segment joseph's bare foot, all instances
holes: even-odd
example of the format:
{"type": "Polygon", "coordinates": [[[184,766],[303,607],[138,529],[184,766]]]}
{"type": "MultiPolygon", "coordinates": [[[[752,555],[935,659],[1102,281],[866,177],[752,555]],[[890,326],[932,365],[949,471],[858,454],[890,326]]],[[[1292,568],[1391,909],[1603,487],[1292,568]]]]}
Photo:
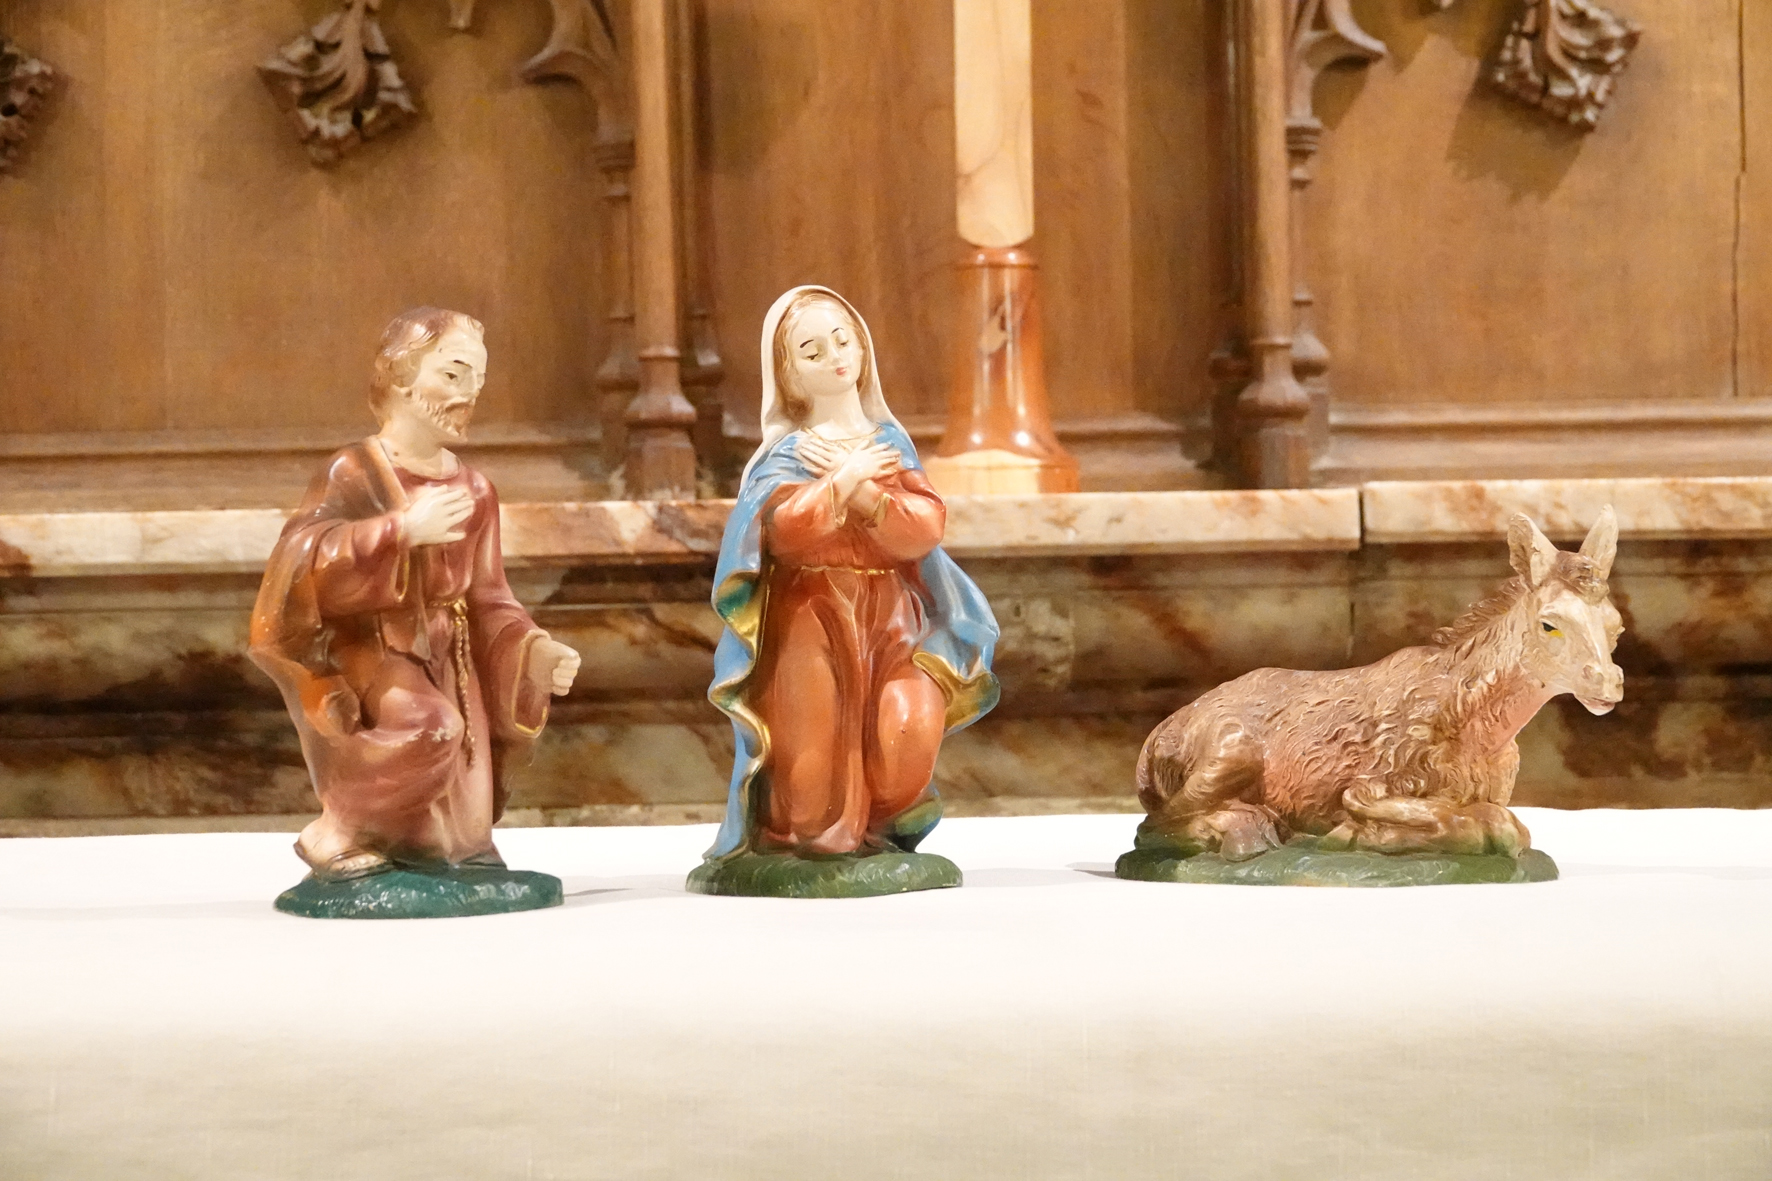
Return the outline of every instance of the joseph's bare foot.
{"type": "Polygon", "coordinates": [[[356,847],[347,848],[323,857],[307,848],[302,838],[298,838],[294,846],[296,853],[310,868],[316,877],[328,881],[339,881],[373,875],[391,867],[391,862],[381,854],[356,847]]]}

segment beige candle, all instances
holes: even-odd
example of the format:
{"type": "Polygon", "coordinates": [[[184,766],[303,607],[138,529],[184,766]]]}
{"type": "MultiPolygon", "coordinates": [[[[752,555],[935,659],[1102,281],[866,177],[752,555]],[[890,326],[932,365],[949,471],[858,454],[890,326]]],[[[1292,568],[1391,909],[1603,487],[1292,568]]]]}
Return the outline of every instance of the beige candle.
{"type": "Polygon", "coordinates": [[[1031,90],[1031,41],[1029,0],[954,0],[958,233],[975,246],[1005,248],[1025,242],[1034,234],[1031,90]]]}

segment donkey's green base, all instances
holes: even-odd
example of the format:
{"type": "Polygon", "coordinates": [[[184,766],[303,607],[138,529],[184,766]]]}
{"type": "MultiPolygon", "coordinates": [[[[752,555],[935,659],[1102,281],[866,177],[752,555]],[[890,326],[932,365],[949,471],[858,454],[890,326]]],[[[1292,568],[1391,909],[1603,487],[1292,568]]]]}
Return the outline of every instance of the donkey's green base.
{"type": "Polygon", "coordinates": [[[1212,884],[1377,887],[1555,881],[1559,873],[1552,858],[1532,848],[1515,857],[1504,854],[1477,855],[1432,853],[1386,854],[1360,850],[1323,850],[1316,838],[1299,836],[1282,846],[1241,861],[1227,861],[1216,852],[1190,854],[1186,847],[1141,833],[1139,847],[1119,857],[1116,875],[1130,880],[1212,884]]]}
{"type": "Polygon", "coordinates": [[[742,853],[725,859],[706,862],[689,873],[686,886],[690,892],[718,895],[799,898],[857,898],[960,886],[962,873],[952,861],[936,855],[894,851],[862,856],[804,858],[789,854],[742,853]]]}
{"type": "Polygon", "coordinates": [[[313,918],[348,919],[395,919],[455,917],[515,912],[562,905],[563,895],[561,880],[545,873],[490,867],[455,867],[434,873],[397,869],[341,881],[324,881],[311,875],[276,898],[275,907],[282,912],[313,918]]]}

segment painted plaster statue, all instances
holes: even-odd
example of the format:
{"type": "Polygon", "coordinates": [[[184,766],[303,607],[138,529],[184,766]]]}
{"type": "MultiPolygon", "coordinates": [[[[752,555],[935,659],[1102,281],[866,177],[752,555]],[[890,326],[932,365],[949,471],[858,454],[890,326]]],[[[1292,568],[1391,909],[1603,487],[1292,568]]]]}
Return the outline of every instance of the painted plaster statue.
{"type": "Polygon", "coordinates": [[[715,576],[714,607],[725,622],[709,698],[733,721],[737,747],[725,820],[704,864],[690,875],[689,888],[706,893],[857,897],[960,884],[959,870],[946,859],[915,851],[940,817],[940,801],[931,781],[943,736],[976,720],[996,704],[999,686],[989,667],[998,629],[984,596],[941,548],[946,509],[922,470],[913,443],[885,404],[871,336],[855,308],[829,289],[807,286],[788,291],[769,310],[762,329],[762,443],[745,470],[737,504],[729,520],[715,576]]]}
{"type": "Polygon", "coordinates": [[[1552,697],[1568,692],[1594,714],[1608,713],[1623,697],[1623,674],[1611,657],[1623,626],[1607,585],[1617,546],[1617,523],[1608,505],[1577,553],[1560,551],[1522,514],[1510,519],[1508,541],[1514,577],[1422,646],[1406,648],[1363,668],[1321,672],[1261,669],[1217,687],[1168,718],[1147,738],[1136,770],[1138,795],[1147,812],[1134,850],[1119,859],[1119,876],[1146,880],[1377,885],[1554,879],[1555,862],[1530,846],[1529,832],[1508,807],[1520,761],[1515,736],[1552,697]]]}
{"type": "Polygon", "coordinates": [[[385,331],[374,364],[370,400],[381,431],[335,454],[309,488],[274,548],[253,613],[250,655],[279,686],[294,721],[323,813],[302,831],[294,847],[312,875],[278,899],[278,908],[317,917],[416,917],[527,909],[560,903],[560,883],[551,876],[506,870],[490,831],[507,802],[507,769],[543,730],[551,695],[567,692],[579,666],[578,654],[540,629],[512,595],[501,565],[498,500],[491,484],[447,449],[462,440],[486,376],[487,357],[481,324],[464,314],[423,307],[398,316],[385,331]]]}

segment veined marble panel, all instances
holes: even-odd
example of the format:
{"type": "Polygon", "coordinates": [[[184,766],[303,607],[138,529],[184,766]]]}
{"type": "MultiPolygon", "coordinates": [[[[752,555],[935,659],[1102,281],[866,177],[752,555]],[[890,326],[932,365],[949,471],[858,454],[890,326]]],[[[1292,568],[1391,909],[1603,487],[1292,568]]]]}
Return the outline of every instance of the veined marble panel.
{"type": "Polygon", "coordinates": [[[1306,551],[1344,551],[1357,549],[1361,539],[1358,491],[1351,488],[1312,490],[1200,491],[949,497],[946,548],[956,556],[1008,556],[1306,551]]]}
{"type": "MultiPolygon", "coordinates": [[[[1604,504],[1613,504],[1625,539],[1772,538],[1772,477],[1372,483],[1357,489],[1147,492],[951,498],[947,546],[957,557],[1022,557],[1105,554],[1351,551],[1365,545],[1464,541],[1504,536],[1509,514],[1526,511],[1554,538],[1580,538],[1604,504]]],[[[279,509],[178,512],[0,514],[0,576],[242,572],[260,569],[284,519],[279,509]]],[[[575,562],[696,560],[715,555],[731,502],[610,502],[507,503],[503,510],[505,552],[512,565],[569,565],[575,562]]]]}
{"type": "MultiPolygon", "coordinates": [[[[261,571],[288,514],[275,508],[227,510],[13,514],[0,516],[0,577],[47,577],[169,573],[206,574],[261,571]]],[[[634,559],[652,561],[700,558],[716,554],[732,501],[671,502],[608,502],[506,503],[500,511],[505,557],[512,566],[559,564],[576,560],[634,559]]]]}
{"type": "MultiPolygon", "coordinates": [[[[955,499],[951,512],[953,547],[998,611],[1004,699],[998,711],[945,745],[936,780],[959,813],[1129,807],[1133,764],[1145,734],[1167,713],[1210,686],[1262,665],[1327,668],[1366,662],[1427,637],[1509,574],[1501,529],[1515,502],[1498,493],[1482,501],[1490,515],[1432,527],[1476,529],[1455,542],[1370,543],[1358,549],[1358,490],[1329,493],[1139,494],[1100,497],[955,499]]],[[[180,550],[173,534],[115,522],[138,514],[72,514],[8,535],[18,517],[0,518],[0,534],[40,546],[0,582],[0,834],[35,825],[287,826],[314,806],[294,734],[272,687],[245,658],[246,624],[257,583],[247,543],[268,547],[277,514],[214,514],[250,526],[211,551],[180,550]],[[78,522],[96,515],[107,527],[82,541],[78,522]],[[184,560],[204,572],[164,573],[184,560]]],[[[1567,806],[1772,805],[1772,534],[1753,540],[1751,513],[1729,507],[1763,494],[1761,481],[1529,482],[1543,505],[1562,505],[1565,536],[1580,536],[1599,503],[1618,503],[1626,527],[1612,581],[1627,628],[1618,656],[1626,672],[1626,701],[1614,714],[1595,719],[1567,700],[1553,704],[1523,733],[1519,802],[1567,806]],[[1678,517],[1644,499],[1629,514],[1619,488],[1641,484],[1700,486],[1678,517]],[[1673,541],[1644,536],[1683,522],[1695,533],[1673,541]]],[[[725,502],[506,505],[513,587],[541,623],[585,655],[585,671],[514,787],[514,821],[603,823],[621,817],[702,818],[722,800],[730,758],[731,728],[704,699],[720,624],[707,605],[725,502]]],[[[1389,493],[1406,485],[1371,486],[1366,511],[1383,514],[1389,493]]],[[[189,522],[196,514],[140,514],[189,522]]]]}
{"type": "Polygon", "coordinates": [[[262,569],[287,515],[277,508],[209,511],[48,513],[0,515],[0,576],[100,575],[122,573],[251,571],[262,569]]]}
{"type": "MultiPolygon", "coordinates": [[[[1119,553],[1195,553],[1357,549],[1360,539],[1358,492],[1350,488],[1310,491],[1092,493],[1017,497],[954,497],[949,504],[947,546],[957,556],[1028,556],[1119,553]]],[[[261,570],[286,516],[276,508],[179,512],[122,512],[14,514],[0,516],[0,577],[243,572],[261,570]]],[[[701,560],[717,554],[731,500],[682,502],[564,502],[504,504],[501,519],[505,558],[514,567],[600,562],[701,560]]]]}
{"type": "MultiPolygon", "coordinates": [[[[317,808],[292,730],[280,713],[198,715],[183,725],[148,715],[115,718],[115,729],[162,732],[11,739],[0,736],[0,835],[45,831],[164,831],[180,818],[196,822],[186,827],[285,828],[317,808]]],[[[704,703],[698,719],[626,720],[574,711],[548,727],[530,764],[514,771],[512,821],[610,823],[610,813],[651,809],[667,819],[718,819],[733,758],[730,723],[704,703]]],[[[944,745],[935,784],[958,814],[1010,814],[1081,807],[1091,810],[1133,809],[1132,773],[1142,738],[1161,715],[994,718],[954,736],[944,745]]]]}
{"type": "MultiPolygon", "coordinates": [[[[1615,656],[1625,673],[1625,700],[1609,714],[1595,717],[1569,697],[1555,699],[1523,730],[1516,803],[1561,807],[1654,806],[1762,807],[1772,805],[1772,542],[1740,540],[1621,541],[1609,585],[1625,625],[1615,656]]],[[[1366,663],[1409,644],[1419,644],[1510,575],[1504,544],[1500,537],[1477,544],[1370,546],[1360,554],[1353,583],[1354,663],[1366,663]]]]}
{"type": "Polygon", "coordinates": [[[535,565],[627,557],[656,561],[717,556],[726,520],[735,502],[728,500],[673,502],[608,501],[571,503],[513,503],[501,505],[501,541],[508,565],[535,565]]]}
{"type": "MultiPolygon", "coordinates": [[[[1626,675],[1626,701],[1632,700],[1638,677],[1750,676],[1772,669],[1772,542],[1694,541],[1621,541],[1610,580],[1611,593],[1626,626],[1615,655],[1626,675]]],[[[1481,597],[1495,590],[1510,574],[1504,542],[1498,539],[1481,543],[1437,546],[1370,547],[1361,553],[1354,579],[1353,615],[1358,622],[1351,663],[1367,663],[1405,645],[1419,644],[1481,597]]]]}
{"type": "MultiPolygon", "coordinates": [[[[292,732],[279,712],[130,719],[125,724],[159,732],[132,736],[0,739],[0,836],[229,829],[295,831],[316,807],[292,732]]],[[[1522,759],[1515,804],[1562,807],[1772,807],[1772,699],[1763,696],[1702,701],[1628,701],[1610,716],[1595,718],[1567,699],[1551,704],[1520,736],[1522,759]]],[[[516,772],[508,824],[691,823],[718,819],[731,758],[731,728],[706,706],[705,720],[588,720],[576,712],[552,724],[531,764],[516,772]]],[[[952,815],[1009,815],[1083,811],[1135,811],[1132,772],[1142,741],[1174,701],[1157,708],[1050,716],[992,716],[945,743],[935,778],[952,815]]]]}
{"type": "Polygon", "coordinates": [[[1551,539],[1582,539],[1605,504],[1613,505],[1623,539],[1772,538],[1772,477],[1665,478],[1372,482],[1360,489],[1365,543],[1380,544],[1459,541],[1506,536],[1507,519],[1515,512],[1526,512],[1551,539]]]}

